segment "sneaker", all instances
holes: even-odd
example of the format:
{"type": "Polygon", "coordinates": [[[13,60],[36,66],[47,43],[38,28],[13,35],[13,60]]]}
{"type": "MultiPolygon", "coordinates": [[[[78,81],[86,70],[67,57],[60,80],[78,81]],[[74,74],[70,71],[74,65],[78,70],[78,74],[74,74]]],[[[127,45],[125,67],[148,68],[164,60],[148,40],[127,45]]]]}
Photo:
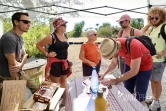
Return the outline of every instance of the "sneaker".
{"type": "Polygon", "coordinates": [[[160,110],[160,106],[159,102],[157,102],[153,101],[151,105],[149,107],[150,111],[157,111],[159,108],[160,110]]]}
{"type": "Polygon", "coordinates": [[[145,100],[145,103],[150,104],[152,103],[154,97],[152,96],[151,96],[145,100]]]}

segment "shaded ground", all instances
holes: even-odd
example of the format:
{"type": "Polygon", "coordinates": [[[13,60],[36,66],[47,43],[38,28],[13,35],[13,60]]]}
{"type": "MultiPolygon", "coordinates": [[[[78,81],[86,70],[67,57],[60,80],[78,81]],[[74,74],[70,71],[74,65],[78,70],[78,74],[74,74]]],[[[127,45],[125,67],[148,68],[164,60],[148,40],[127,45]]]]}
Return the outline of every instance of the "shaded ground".
{"type": "MultiPolygon", "coordinates": [[[[79,58],[80,45],[71,45],[69,48],[69,60],[73,62],[73,71],[72,75],[67,79],[70,80],[71,80],[77,77],[82,75],[81,59],[80,61],[79,58]]],[[[163,89],[162,94],[160,99],[161,107],[161,111],[166,111],[166,68],[165,70],[162,82],[163,86],[163,89]]],[[[110,60],[106,60],[102,59],[101,67],[100,72],[101,73],[103,73],[106,69],[110,62],[110,60]]],[[[119,70],[117,68],[113,73],[114,75],[118,75],[119,74],[119,70]]],[[[148,90],[147,96],[150,96],[151,95],[151,91],[150,86],[148,90]]],[[[63,108],[59,111],[64,111],[64,108],[63,108]]]]}

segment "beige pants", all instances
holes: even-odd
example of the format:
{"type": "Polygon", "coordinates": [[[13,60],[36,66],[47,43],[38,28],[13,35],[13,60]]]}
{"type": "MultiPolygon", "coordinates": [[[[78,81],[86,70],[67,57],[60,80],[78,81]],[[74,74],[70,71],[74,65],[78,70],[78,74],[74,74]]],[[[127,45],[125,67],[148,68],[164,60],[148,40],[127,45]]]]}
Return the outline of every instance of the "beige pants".
{"type": "MultiPolygon", "coordinates": [[[[32,92],[32,93],[36,92],[37,89],[39,89],[39,85],[38,85],[30,78],[28,74],[22,73],[20,76],[20,80],[27,80],[27,86],[32,92]]],[[[0,98],[1,100],[2,93],[3,87],[2,89],[3,84],[3,80],[12,80],[12,78],[10,77],[4,77],[0,76],[0,98]]]]}

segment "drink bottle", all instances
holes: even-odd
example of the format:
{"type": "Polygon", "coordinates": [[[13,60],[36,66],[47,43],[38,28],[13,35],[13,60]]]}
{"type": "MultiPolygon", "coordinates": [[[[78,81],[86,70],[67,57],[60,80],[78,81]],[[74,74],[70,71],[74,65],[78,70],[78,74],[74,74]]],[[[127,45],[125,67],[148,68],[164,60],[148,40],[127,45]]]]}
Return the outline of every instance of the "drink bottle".
{"type": "Polygon", "coordinates": [[[90,82],[92,96],[92,99],[95,99],[96,97],[97,92],[99,88],[99,84],[98,75],[96,71],[96,67],[93,67],[91,78],[91,84],[90,82]]]}
{"type": "Polygon", "coordinates": [[[106,101],[103,97],[103,90],[101,89],[99,89],[97,93],[97,97],[95,99],[95,111],[106,111],[106,101]]]}

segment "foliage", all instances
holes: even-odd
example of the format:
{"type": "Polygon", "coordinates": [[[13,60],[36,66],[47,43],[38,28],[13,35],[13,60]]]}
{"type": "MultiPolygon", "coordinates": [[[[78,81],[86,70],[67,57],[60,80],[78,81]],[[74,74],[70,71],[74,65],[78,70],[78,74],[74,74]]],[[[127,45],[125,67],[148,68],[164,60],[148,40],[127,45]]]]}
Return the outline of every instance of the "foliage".
{"type": "MultiPolygon", "coordinates": [[[[24,39],[24,46],[28,55],[30,56],[28,57],[33,57],[40,56],[41,58],[41,55],[37,49],[36,48],[36,43],[48,34],[49,34],[50,30],[50,29],[49,25],[44,22],[41,22],[40,20],[40,22],[37,20],[34,21],[33,20],[30,28],[26,34],[25,32],[22,36],[24,39]]],[[[10,30],[11,30],[12,26],[11,20],[8,18],[4,18],[6,19],[2,19],[4,20],[3,23],[4,29],[3,27],[4,32],[6,32],[10,30]]]]}
{"type": "Polygon", "coordinates": [[[13,26],[10,18],[3,18],[3,32],[5,33],[10,30],[11,30],[13,26]]]}
{"type": "Polygon", "coordinates": [[[132,19],[130,24],[131,26],[140,30],[142,27],[143,29],[144,23],[144,22],[142,18],[137,18],[139,19],[132,19]]]}
{"type": "Polygon", "coordinates": [[[35,22],[33,23],[36,25],[31,26],[31,27],[28,32],[29,33],[24,33],[23,35],[25,43],[25,45],[24,45],[26,50],[30,57],[40,56],[38,55],[40,55],[38,50],[36,48],[36,43],[48,34],[49,34],[50,30],[49,27],[50,26],[44,23],[42,23],[38,24],[40,23],[35,24],[35,22]]]}
{"type": "Polygon", "coordinates": [[[99,28],[97,31],[98,36],[103,37],[116,37],[117,35],[117,33],[119,29],[118,27],[111,26],[111,24],[109,23],[103,23],[99,28]]]}
{"type": "Polygon", "coordinates": [[[67,32],[68,37],[72,37],[73,36],[73,32],[75,31],[69,31],[71,32],[67,32]]]}
{"type": "Polygon", "coordinates": [[[71,36],[76,37],[80,37],[82,32],[83,26],[84,28],[85,22],[83,21],[80,22],[75,24],[73,32],[73,35],[71,36]]]}
{"type": "Polygon", "coordinates": [[[86,32],[82,32],[81,35],[81,37],[86,37],[86,32]]]}

